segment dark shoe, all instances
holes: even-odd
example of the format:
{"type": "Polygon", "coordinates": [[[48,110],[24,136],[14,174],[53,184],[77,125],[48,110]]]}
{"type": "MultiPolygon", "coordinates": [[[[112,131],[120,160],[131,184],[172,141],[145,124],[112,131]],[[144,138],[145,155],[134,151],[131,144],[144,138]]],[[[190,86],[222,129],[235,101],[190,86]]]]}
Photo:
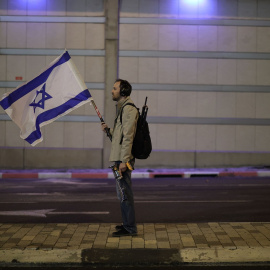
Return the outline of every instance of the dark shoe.
{"type": "Polygon", "coordinates": [[[115,229],[118,231],[125,228],[124,227],[123,225],[118,225],[114,227],[116,228],[115,229]]]}
{"type": "Polygon", "coordinates": [[[119,230],[120,231],[114,232],[112,234],[113,237],[130,236],[135,236],[138,234],[136,233],[131,233],[126,230],[126,229],[123,228],[119,230]]]}

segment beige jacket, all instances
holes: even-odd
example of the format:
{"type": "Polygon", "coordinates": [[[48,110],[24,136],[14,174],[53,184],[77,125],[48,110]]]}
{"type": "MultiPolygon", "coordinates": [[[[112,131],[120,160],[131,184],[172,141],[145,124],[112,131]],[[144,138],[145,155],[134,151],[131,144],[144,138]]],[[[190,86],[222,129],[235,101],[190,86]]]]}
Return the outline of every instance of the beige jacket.
{"type": "Polygon", "coordinates": [[[112,136],[112,140],[111,151],[109,160],[112,162],[120,161],[125,163],[133,159],[132,151],[132,147],[134,136],[135,136],[138,117],[138,112],[136,108],[132,106],[128,105],[123,108],[122,119],[122,125],[120,119],[120,114],[122,106],[127,103],[135,103],[128,97],[124,100],[122,100],[117,103],[117,115],[115,121],[114,128],[110,130],[112,136]]]}

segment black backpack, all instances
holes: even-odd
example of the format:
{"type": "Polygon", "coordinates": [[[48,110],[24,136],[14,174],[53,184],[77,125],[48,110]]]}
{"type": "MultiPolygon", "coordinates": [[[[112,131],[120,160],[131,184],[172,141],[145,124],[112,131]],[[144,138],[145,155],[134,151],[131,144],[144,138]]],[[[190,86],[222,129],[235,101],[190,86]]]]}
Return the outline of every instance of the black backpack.
{"type": "Polygon", "coordinates": [[[128,105],[130,105],[134,107],[138,110],[139,117],[138,117],[136,133],[133,141],[132,152],[133,156],[138,159],[147,159],[149,156],[152,150],[152,146],[148,123],[146,119],[148,108],[146,104],[147,100],[146,96],[145,104],[142,109],[142,113],[140,115],[140,112],[138,108],[132,103],[128,103],[123,106],[120,113],[120,121],[122,125],[122,116],[123,108],[128,105]]]}

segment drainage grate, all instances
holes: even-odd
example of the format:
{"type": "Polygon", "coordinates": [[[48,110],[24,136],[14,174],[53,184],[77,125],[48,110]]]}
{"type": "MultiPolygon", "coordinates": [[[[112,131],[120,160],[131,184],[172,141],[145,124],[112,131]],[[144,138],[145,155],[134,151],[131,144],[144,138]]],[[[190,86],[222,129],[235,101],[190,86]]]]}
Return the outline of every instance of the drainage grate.
{"type": "Polygon", "coordinates": [[[190,174],[189,178],[190,176],[190,178],[193,177],[216,177],[219,175],[215,174],[190,174]]]}
{"type": "Polygon", "coordinates": [[[157,178],[183,178],[183,174],[156,174],[152,177],[157,178]]]}

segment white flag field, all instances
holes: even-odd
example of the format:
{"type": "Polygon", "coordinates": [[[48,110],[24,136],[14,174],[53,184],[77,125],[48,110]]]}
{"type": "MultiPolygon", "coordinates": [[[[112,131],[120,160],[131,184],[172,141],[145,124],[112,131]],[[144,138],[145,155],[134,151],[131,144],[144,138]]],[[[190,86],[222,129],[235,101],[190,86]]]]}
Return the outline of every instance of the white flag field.
{"type": "Polygon", "coordinates": [[[68,52],[66,51],[53,61],[47,68],[47,69],[34,79],[18,87],[14,90],[3,95],[0,104],[13,121],[20,127],[20,137],[27,141],[30,145],[34,146],[43,140],[41,129],[42,126],[46,125],[67,114],[73,110],[92,100],[91,95],[79,73],[68,52]]]}

